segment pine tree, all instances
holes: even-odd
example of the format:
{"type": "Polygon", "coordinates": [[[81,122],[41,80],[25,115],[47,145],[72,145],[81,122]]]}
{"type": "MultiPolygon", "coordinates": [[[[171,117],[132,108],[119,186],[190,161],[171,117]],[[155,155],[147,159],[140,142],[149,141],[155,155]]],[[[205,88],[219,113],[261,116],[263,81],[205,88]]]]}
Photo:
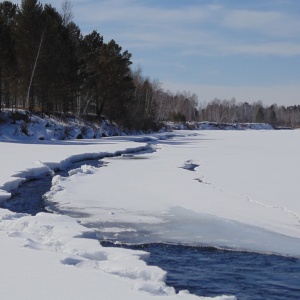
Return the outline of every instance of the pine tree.
{"type": "Polygon", "coordinates": [[[88,106],[94,105],[97,111],[99,111],[100,103],[100,90],[99,79],[101,71],[98,63],[98,59],[101,47],[103,46],[103,38],[97,31],[93,31],[92,33],[85,36],[82,41],[81,48],[81,56],[82,60],[81,64],[81,76],[83,77],[82,96],[81,94],[80,111],[85,114],[88,106]]]}
{"type": "MultiPolygon", "coordinates": [[[[58,99],[59,99],[58,103],[62,111],[65,112],[71,111],[75,112],[77,105],[77,100],[80,89],[82,85],[82,79],[80,75],[80,45],[82,41],[82,35],[80,30],[78,26],[72,22],[63,28],[61,44],[62,50],[60,60],[59,70],[60,76],[60,82],[58,99]]],[[[58,107],[56,104],[56,111],[58,107]]]]}
{"type": "Polygon", "coordinates": [[[39,63],[39,67],[41,71],[39,75],[36,79],[36,84],[38,88],[38,105],[42,111],[51,112],[54,108],[54,104],[60,84],[60,67],[62,64],[62,39],[63,23],[62,18],[58,12],[54,8],[49,5],[44,5],[43,16],[45,23],[45,31],[43,43],[43,50],[40,56],[39,63]]]}
{"type": "Polygon", "coordinates": [[[130,122],[129,117],[129,105],[133,98],[134,86],[130,71],[131,60],[131,54],[127,51],[122,52],[122,48],[113,39],[107,44],[103,45],[100,50],[98,63],[100,68],[99,82],[101,91],[100,94],[100,106],[99,111],[96,112],[99,117],[104,112],[111,121],[113,120],[122,122],[126,124],[130,122]]]}
{"type": "Polygon", "coordinates": [[[43,42],[45,34],[45,24],[43,16],[43,6],[36,0],[22,0],[20,8],[17,15],[16,40],[16,47],[19,71],[20,77],[21,95],[20,95],[23,100],[23,106],[29,109],[33,109],[35,104],[35,80],[39,75],[39,63],[41,53],[43,50],[43,42]]]}
{"type": "Polygon", "coordinates": [[[263,108],[260,106],[258,109],[257,113],[256,114],[256,122],[259,123],[263,123],[265,121],[265,117],[263,108]]]}
{"type": "Polygon", "coordinates": [[[10,94],[12,90],[11,88],[11,84],[13,81],[13,70],[15,70],[15,58],[14,43],[12,33],[12,29],[14,25],[14,20],[17,8],[17,6],[8,1],[0,2],[0,112],[2,108],[3,97],[5,93],[10,94]]]}

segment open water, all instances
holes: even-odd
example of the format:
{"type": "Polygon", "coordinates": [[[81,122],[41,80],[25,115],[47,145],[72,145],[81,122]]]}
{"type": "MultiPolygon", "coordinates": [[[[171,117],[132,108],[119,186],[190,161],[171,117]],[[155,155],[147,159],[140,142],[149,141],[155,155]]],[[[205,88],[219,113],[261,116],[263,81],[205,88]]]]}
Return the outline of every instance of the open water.
{"type": "MultiPolygon", "coordinates": [[[[106,241],[100,243],[104,246],[124,247],[150,252],[149,265],[156,265],[167,271],[167,284],[174,287],[177,291],[182,290],[188,290],[192,293],[201,296],[235,295],[240,300],[271,300],[300,299],[300,258],[245,252],[223,250],[210,247],[205,247],[156,243],[137,245],[116,244],[106,241]]],[[[52,177],[48,174],[42,178],[28,181],[18,188],[11,199],[8,200],[1,206],[15,212],[32,214],[32,215],[45,210],[42,196],[50,189],[52,177]]],[[[97,167],[102,164],[98,160],[75,163],[69,169],[56,173],[66,177],[69,170],[77,168],[84,164],[89,164],[97,167]]]]}
{"type": "MultiPolygon", "coordinates": [[[[52,180],[53,174],[46,174],[39,178],[35,179],[31,179],[25,182],[12,192],[11,198],[2,203],[0,207],[8,209],[14,212],[21,213],[25,213],[35,215],[40,212],[46,212],[44,204],[43,195],[50,190],[52,184],[52,180]]],[[[55,172],[55,175],[68,176],[68,172],[73,169],[80,168],[80,166],[87,164],[96,167],[100,167],[102,164],[102,162],[98,160],[83,160],[85,161],[76,162],[72,164],[64,170],[59,170],[55,172]]]]}
{"type": "Polygon", "coordinates": [[[109,242],[100,242],[104,246],[109,246],[122,247],[150,252],[150,259],[146,262],[150,265],[156,265],[168,272],[167,284],[174,287],[177,291],[187,289],[192,293],[201,296],[235,295],[239,300],[271,300],[300,299],[300,259],[298,258],[247,252],[231,251],[207,247],[198,247],[183,245],[167,244],[157,243],[137,245],[130,245],[122,244],[116,245],[109,242]]]}

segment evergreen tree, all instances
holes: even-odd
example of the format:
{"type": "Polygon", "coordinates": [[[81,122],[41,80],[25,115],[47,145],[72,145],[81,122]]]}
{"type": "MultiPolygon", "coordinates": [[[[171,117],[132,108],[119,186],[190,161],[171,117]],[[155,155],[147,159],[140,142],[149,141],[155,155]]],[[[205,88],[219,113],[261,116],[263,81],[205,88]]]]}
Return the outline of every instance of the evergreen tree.
{"type": "MultiPolygon", "coordinates": [[[[81,32],[79,28],[75,23],[71,22],[67,26],[63,28],[62,37],[62,49],[59,68],[60,78],[59,97],[58,97],[61,110],[64,112],[72,111],[75,112],[77,107],[77,100],[79,96],[80,88],[82,85],[82,78],[80,75],[80,53],[79,49],[82,42],[82,36],[81,32]]],[[[58,106],[56,106],[57,111],[58,106]]]]}
{"type": "Polygon", "coordinates": [[[265,117],[263,108],[260,106],[258,109],[257,113],[256,114],[256,122],[259,123],[263,123],[265,121],[265,117]]]}
{"type": "Polygon", "coordinates": [[[121,52],[122,48],[112,39],[108,44],[105,44],[101,47],[98,60],[100,71],[98,79],[101,91],[100,92],[100,104],[99,111],[96,112],[99,117],[104,112],[111,121],[113,120],[120,121],[126,124],[130,124],[129,115],[129,111],[130,103],[133,99],[134,86],[130,71],[131,60],[131,54],[127,51],[121,52]]]}
{"type": "Polygon", "coordinates": [[[270,105],[272,106],[268,109],[269,113],[269,118],[268,122],[273,125],[275,125],[277,122],[277,117],[276,113],[275,109],[276,111],[276,106],[274,105],[270,105]]]}
{"type": "Polygon", "coordinates": [[[1,112],[4,94],[8,95],[11,94],[13,78],[13,72],[15,69],[15,58],[14,43],[12,33],[12,29],[14,25],[14,21],[17,8],[17,6],[8,1],[3,1],[5,2],[0,2],[0,110],[1,112]]]}
{"type": "Polygon", "coordinates": [[[97,31],[93,31],[92,33],[85,36],[82,41],[81,50],[82,63],[81,70],[81,74],[83,78],[83,83],[80,107],[80,112],[85,113],[88,106],[94,105],[97,112],[99,111],[100,107],[100,99],[101,95],[100,82],[99,77],[101,77],[101,70],[98,61],[100,50],[103,45],[103,38],[97,31]]]}
{"type": "Polygon", "coordinates": [[[35,80],[40,75],[39,62],[43,45],[43,41],[45,34],[45,22],[43,16],[43,6],[36,0],[22,0],[20,8],[17,15],[17,25],[15,33],[16,35],[16,48],[18,63],[20,78],[21,96],[23,100],[23,106],[33,110],[35,95],[35,80]]]}
{"type": "Polygon", "coordinates": [[[37,89],[36,94],[38,95],[37,104],[42,111],[51,112],[54,108],[54,103],[60,84],[60,75],[59,70],[62,63],[61,57],[62,47],[62,29],[63,31],[62,19],[59,13],[52,6],[45,4],[43,12],[43,16],[45,23],[45,28],[43,44],[43,50],[40,55],[39,60],[39,67],[41,71],[35,80],[37,89]]]}

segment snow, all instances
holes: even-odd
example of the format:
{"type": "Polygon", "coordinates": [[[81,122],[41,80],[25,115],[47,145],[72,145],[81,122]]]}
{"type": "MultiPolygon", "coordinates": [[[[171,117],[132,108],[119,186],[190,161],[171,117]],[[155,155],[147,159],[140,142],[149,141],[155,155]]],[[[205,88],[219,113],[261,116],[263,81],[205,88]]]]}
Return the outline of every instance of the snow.
{"type": "Polygon", "coordinates": [[[43,140],[54,140],[83,139],[99,138],[103,136],[118,135],[126,134],[115,124],[108,123],[105,119],[100,122],[88,122],[73,114],[64,114],[60,116],[50,116],[44,115],[43,118],[21,109],[13,110],[6,109],[0,113],[0,134],[1,140],[6,140],[8,141],[17,139],[18,140],[30,141],[43,140]]]}
{"type": "MultiPolygon", "coordinates": [[[[248,129],[255,130],[272,130],[276,128],[267,123],[225,123],[207,122],[203,121],[205,122],[201,122],[181,123],[181,124],[169,122],[167,124],[168,127],[177,130],[229,130],[250,130],[248,129]]],[[[281,129],[289,129],[287,128],[281,127],[281,129]]]]}
{"type": "Polygon", "coordinates": [[[197,297],[187,294],[175,294],[174,289],[165,285],[165,272],[157,267],[149,267],[141,258],[147,257],[146,253],[138,251],[131,251],[113,248],[102,248],[95,239],[85,238],[83,236],[94,233],[79,225],[75,220],[68,217],[50,214],[41,213],[34,217],[17,215],[1,209],[0,236],[1,240],[1,281],[0,286],[2,299],[96,299],[100,298],[109,299],[152,299],[154,294],[159,299],[198,299],[197,297]]]}
{"type": "Polygon", "coordinates": [[[298,158],[298,139],[299,131],[271,131],[219,132],[214,131],[201,135],[180,136],[181,132],[173,139],[157,142],[157,152],[112,158],[106,158],[107,166],[99,169],[90,168],[88,172],[73,172],[69,178],[55,178],[52,189],[47,195],[49,210],[76,216],[79,221],[97,231],[99,237],[120,240],[124,242],[165,242],[206,244],[221,247],[264,252],[268,252],[299,256],[300,252],[300,204],[298,200],[300,188],[296,178],[300,165],[298,158]],[[134,230],[132,235],[122,235],[117,229],[125,226],[134,230]],[[115,234],[103,232],[98,228],[116,227],[115,234]]]}
{"type": "MultiPolygon", "coordinates": [[[[134,137],[114,137],[98,140],[52,141],[28,142],[3,140],[0,144],[1,153],[0,160],[0,201],[6,201],[13,189],[27,178],[39,177],[58,168],[64,168],[72,162],[88,158],[103,159],[103,166],[99,168],[86,165],[69,172],[69,177],[54,176],[46,201],[55,214],[40,213],[36,216],[13,213],[1,208],[0,213],[1,296],[6,299],[91,299],[154,299],[201,299],[184,291],[176,294],[174,289],[165,285],[166,273],[158,267],[148,266],[145,262],[149,254],[139,251],[102,247],[95,237],[132,242],[149,242],[158,241],[206,245],[253,251],[279,253],[285,255],[300,256],[300,204],[298,200],[300,189],[297,178],[300,167],[298,156],[300,131],[247,131],[180,131],[172,133],[134,137]]],[[[221,296],[213,299],[236,299],[232,296],[221,296]]]]}
{"type": "MultiPolygon", "coordinates": [[[[144,260],[150,255],[145,252],[128,250],[116,248],[103,248],[96,239],[95,231],[82,226],[73,218],[56,214],[39,213],[35,216],[14,213],[1,208],[0,212],[1,268],[1,296],[6,299],[95,299],[99,298],[110,299],[154,299],[188,299],[205,299],[190,294],[186,291],[182,291],[176,294],[174,288],[165,285],[166,272],[157,267],[147,265],[144,260]]],[[[0,141],[1,154],[0,159],[1,168],[0,179],[1,192],[0,201],[6,201],[10,195],[10,191],[14,189],[27,178],[35,178],[49,172],[53,169],[65,167],[72,162],[88,158],[102,158],[108,156],[121,155],[131,157],[130,153],[143,150],[149,152],[151,148],[143,140],[158,140],[157,136],[146,137],[122,138],[117,137],[99,140],[63,141],[42,141],[38,143],[19,141],[0,141]]],[[[70,172],[70,178],[82,179],[94,176],[99,171],[90,166],[83,166],[70,172]]],[[[55,175],[53,179],[53,195],[66,189],[61,187],[61,183],[69,180],[55,175]]],[[[213,299],[236,299],[232,296],[221,296],[213,299]]]]}

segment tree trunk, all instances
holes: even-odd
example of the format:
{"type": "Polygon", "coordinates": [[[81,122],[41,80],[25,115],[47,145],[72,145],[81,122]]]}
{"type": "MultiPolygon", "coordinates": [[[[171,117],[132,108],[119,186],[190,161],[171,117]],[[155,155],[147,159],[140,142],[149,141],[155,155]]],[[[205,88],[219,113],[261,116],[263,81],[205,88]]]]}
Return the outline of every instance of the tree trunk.
{"type": "Polygon", "coordinates": [[[27,92],[26,103],[26,108],[29,108],[29,101],[31,88],[34,76],[38,61],[41,49],[41,47],[43,42],[44,36],[46,29],[44,29],[44,30],[41,37],[40,43],[38,49],[38,50],[33,67],[32,71],[28,88],[27,92]]]}
{"type": "Polygon", "coordinates": [[[105,100],[105,98],[101,103],[99,110],[97,112],[97,118],[100,119],[104,108],[105,100]]]}

